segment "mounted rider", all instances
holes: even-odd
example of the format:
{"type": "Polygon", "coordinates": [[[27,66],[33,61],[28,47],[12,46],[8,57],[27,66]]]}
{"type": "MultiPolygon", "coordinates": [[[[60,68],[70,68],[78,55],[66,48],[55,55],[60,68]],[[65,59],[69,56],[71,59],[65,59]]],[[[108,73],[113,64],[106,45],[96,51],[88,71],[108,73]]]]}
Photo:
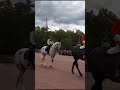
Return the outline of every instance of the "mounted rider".
{"type": "Polygon", "coordinates": [[[30,47],[28,52],[27,53],[28,57],[26,58],[32,63],[33,67],[34,68],[35,68],[35,64],[34,66],[35,62],[34,64],[35,58],[35,44],[36,46],[35,39],[35,30],[34,30],[30,32],[30,47]]]}
{"type": "MultiPolygon", "coordinates": [[[[84,54],[85,52],[85,34],[83,34],[81,38],[81,44],[80,48],[83,52],[84,54]]],[[[85,59],[85,55],[83,55],[83,59],[85,59]]]]}
{"type": "Polygon", "coordinates": [[[80,48],[81,49],[85,49],[85,34],[83,34],[81,38],[82,47],[81,45],[80,48]]]}
{"type": "Polygon", "coordinates": [[[48,53],[49,55],[49,51],[51,47],[54,43],[52,39],[51,40],[51,36],[47,41],[47,45],[48,45],[46,49],[46,50],[48,53]]]}
{"type": "Polygon", "coordinates": [[[30,32],[30,43],[31,45],[30,49],[35,49],[35,44],[36,46],[35,39],[35,31],[34,30],[30,32]]]}
{"type": "Polygon", "coordinates": [[[120,19],[117,19],[115,22],[115,23],[112,29],[113,40],[115,41],[115,47],[110,48],[107,52],[109,54],[114,54],[120,52],[120,19]]]}
{"type": "MultiPolygon", "coordinates": [[[[115,46],[110,48],[107,52],[107,53],[111,55],[111,54],[115,54],[120,52],[120,19],[117,19],[115,22],[114,27],[113,25],[112,31],[113,41],[115,41],[115,46]]],[[[116,66],[115,76],[118,77],[120,76],[120,67],[119,62],[116,66]]]]}

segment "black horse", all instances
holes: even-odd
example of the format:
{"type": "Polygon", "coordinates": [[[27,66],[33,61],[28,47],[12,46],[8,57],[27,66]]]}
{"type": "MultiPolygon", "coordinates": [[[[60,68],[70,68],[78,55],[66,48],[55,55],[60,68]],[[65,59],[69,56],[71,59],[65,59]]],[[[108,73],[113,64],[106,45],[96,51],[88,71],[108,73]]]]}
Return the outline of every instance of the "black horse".
{"type": "Polygon", "coordinates": [[[74,65],[76,65],[76,67],[81,77],[82,76],[83,76],[79,69],[78,64],[78,59],[85,60],[85,58],[83,58],[83,55],[85,55],[85,49],[80,49],[80,47],[78,46],[74,46],[71,51],[72,51],[72,55],[74,59],[74,61],[72,67],[72,72],[74,75],[74,65]]]}
{"type": "Polygon", "coordinates": [[[120,68],[117,66],[120,66],[120,53],[118,53],[111,55],[107,54],[107,50],[111,47],[111,39],[106,36],[105,37],[102,44],[100,45],[102,46],[97,47],[90,52],[87,57],[87,60],[88,68],[91,72],[95,81],[92,87],[91,86],[91,90],[102,90],[102,83],[104,79],[109,79],[116,82],[120,83],[120,76],[116,76],[116,71],[120,68]]]}

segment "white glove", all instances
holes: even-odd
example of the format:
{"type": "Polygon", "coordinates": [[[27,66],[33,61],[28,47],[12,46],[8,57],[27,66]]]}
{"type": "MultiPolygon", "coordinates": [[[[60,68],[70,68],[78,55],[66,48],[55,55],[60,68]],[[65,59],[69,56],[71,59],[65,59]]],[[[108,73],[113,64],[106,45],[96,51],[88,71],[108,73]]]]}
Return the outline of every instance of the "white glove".
{"type": "Polygon", "coordinates": [[[85,45],[85,41],[84,39],[82,43],[85,45]]]}

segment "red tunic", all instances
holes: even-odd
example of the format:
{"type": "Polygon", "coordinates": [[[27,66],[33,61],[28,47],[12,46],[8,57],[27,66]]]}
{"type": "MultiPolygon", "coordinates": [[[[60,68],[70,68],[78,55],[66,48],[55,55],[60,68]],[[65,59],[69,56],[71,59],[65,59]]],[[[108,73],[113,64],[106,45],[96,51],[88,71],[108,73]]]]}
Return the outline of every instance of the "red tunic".
{"type": "Polygon", "coordinates": [[[85,35],[86,34],[82,35],[81,42],[85,41],[85,35]]]}
{"type": "MultiPolygon", "coordinates": [[[[115,23],[112,29],[112,33],[113,37],[117,34],[119,34],[120,36],[120,19],[117,19],[115,22],[115,23]]],[[[120,42],[116,42],[116,44],[119,44],[120,42]]]]}

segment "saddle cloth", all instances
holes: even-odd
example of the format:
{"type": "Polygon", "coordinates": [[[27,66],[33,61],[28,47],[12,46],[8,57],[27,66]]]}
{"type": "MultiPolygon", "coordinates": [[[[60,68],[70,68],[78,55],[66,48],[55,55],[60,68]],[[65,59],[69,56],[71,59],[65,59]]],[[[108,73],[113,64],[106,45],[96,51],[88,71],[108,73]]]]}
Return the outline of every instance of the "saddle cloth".
{"type": "Polygon", "coordinates": [[[26,51],[24,55],[24,59],[28,59],[26,60],[31,61],[35,59],[35,50],[30,50],[30,49],[26,51]]]}

